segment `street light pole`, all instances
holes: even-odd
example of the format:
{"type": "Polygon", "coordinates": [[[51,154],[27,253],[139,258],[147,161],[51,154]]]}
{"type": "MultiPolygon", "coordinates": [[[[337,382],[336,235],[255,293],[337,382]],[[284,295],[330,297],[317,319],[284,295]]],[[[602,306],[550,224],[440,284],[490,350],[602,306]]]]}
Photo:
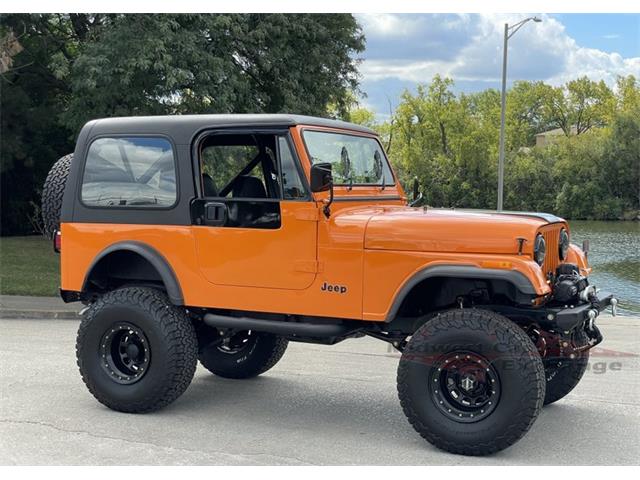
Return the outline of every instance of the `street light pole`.
{"type": "Polygon", "coordinates": [[[498,181],[498,189],[497,210],[502,212],[503,208],[504,174],[504,167],[505,153],[504,149],[505,139],[505,125],[506,103],[506,79],[507,63],[508,41],[524,24],[531,20],[535,22],[543,21],[537,17],[530,17],[515,24],[510,27],[508,23],[505,23],[504,28],[503,62],[502,69],[501,107],[501,121],[499,143],[498,181]]]}
{"type": "Polygon", "coordinates": [[[498,181],[498,191],[497,210],[502,212],[503,208],[504,171],[504,163],[505,121],[506,99],[506,74],[507,64],[508,36],[509,28],[508,23],[505,23],[504,28],[504,39],[503,54],[502,77],[501,102],[501,121],[499,143],[498,181]]]}

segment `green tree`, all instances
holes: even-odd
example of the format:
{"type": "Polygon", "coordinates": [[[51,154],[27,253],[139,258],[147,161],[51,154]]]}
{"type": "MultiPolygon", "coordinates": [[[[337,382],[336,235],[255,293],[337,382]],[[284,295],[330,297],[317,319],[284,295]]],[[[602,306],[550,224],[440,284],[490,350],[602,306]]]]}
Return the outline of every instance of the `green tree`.
{"type": "Polygon", "coordinates": [[[625,77],[620,76],[617,80],[616,93],[616,98],[617,102],[616,106],[619,111],[636,113],[640,112],[640,85],[637,80],[632,74],[625,77]]]}
{"type": "MultiPolygon", "coordinates": [[[[640,105],[625,111],[619,112],[614,118],[610,128],[610,134],[604,142],[603,159],[602,184],[608,198],[620,199],[623,217],[630,218],[638,217],[640,209],[640,105]]],[[[640,91],[636,83],[635,92],[635,98],[638,99],[640,91]]]]}
{"type": "MultiPolygon", "coordinates": [[[[640,87],[633,76],[618,79],[615,96],[603,83],[582,78],[557,88],[540,82],[516,82],[508,92],[507,129],[507,154],[505,170],[505,205],[506,209],[547,211],[571,218],[610,219],[637,217],[640,210],[640,87]],[[535,134],[559,125],[561,118],[550,114],[551,100],[560,105],[567,133],[575,126],[580,135],[561,136],[542,148],[534,146],[535,134]]],[[[427,204],[434,206],[478,208],[495,208],[497,175],[497,152],[500,117],[500,94],[492,89],[470,94],[454,95],[452,80],[435,77],[431,84],[418,86],[415,93],[404,92],[391,122],[373,126],[385,137],[392,126],[393,144],[389,155],[405,187],[415,175],[421,182],[427,204]]]]}
{"type": "Polygon", "coordinates": [[[3,47],[2,64],[9,58],[11,66],[1,73],[2,225],[2,234],[25,233],[31,228],[26,218],[32,211],[31,202],[39,203],[39,190],[50,166],[59,157],[71,151],[77,130],[88,120],[105,116],[196,113],[291,112],[326,116],[329,103],[341,114],[347,111],[350,92],[358,92],[357,54],[364,50],[364,37],[354,16],[346,14],[309,15],[305,14],[232,14],[209,15],[34,14],[30,15],[3,15],[0,19],[1,46],[12,34],[23,50],[8,57],[3,47]]]}
{"type": "Polygon", "coordinates": [[[507,150],[515,150],[524,146],[532,146],[535,141],[535,134],[552,128],[545,117],[544,100],[550,93],[551,87],[541,82],[516,81],[508,92],[506,118],[506,130],[507,150]]]}
{"type": "Polygon", "coordinates": [[[357,63],[352,57],[364,49],[364,40],[359,26],[351,15],[230,14],[226,15],[121,15],[96,31],[94,38],[86,44],[70,69],[70,80],[74,94],[65,117],[67,125],[76,126],[88,119],[108,115],[126,115],[142,113],[258,112],[279,112],[288,111],[318,115],[325,114],[328,103],[333,102],[339,111],[345,111],[349,92],[357,90],[357,63]]]}
{"type": "Polygon", "coordinates": [[[604,125],[610,119],[615,107],[615,100],[612,92],[603,81],[597,82],[590,80],[585,76],[569,82],[564,87],[548,88],[545,97],[545,114],[550,124],[554,124],[557,128],[561,128],[568,137],[573,132],[577,135],[587,132],[593,127],[604,125]]]}

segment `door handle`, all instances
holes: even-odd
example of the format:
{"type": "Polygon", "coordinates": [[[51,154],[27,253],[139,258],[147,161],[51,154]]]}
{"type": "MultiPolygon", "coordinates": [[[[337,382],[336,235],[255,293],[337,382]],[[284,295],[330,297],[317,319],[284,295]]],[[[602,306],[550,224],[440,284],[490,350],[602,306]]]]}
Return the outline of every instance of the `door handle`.
{"type": "Polygon", "coordinates": [[[226,203],[216,202],[207,202],[204,206],[204,224],[210,226],[223,226],[226,224],[228,217],[228,211],[226,203]]]}

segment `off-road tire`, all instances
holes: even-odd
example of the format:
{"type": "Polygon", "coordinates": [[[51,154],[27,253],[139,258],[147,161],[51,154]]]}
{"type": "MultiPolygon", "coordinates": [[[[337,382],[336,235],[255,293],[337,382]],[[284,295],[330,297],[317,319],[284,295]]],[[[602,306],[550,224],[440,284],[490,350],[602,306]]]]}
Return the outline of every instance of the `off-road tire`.
{"type": "Polygon", "coordinates": [[[60,217],[65,187],[70,170],[73,154],[69,154],[56,161],[50,170],[43,185],[41,210],[45,235],[51,239],[55,232],[60,226],[60,217]]]}
{"type": "Polygon", "coordinates": [[[218,376],[231,379],[243,379],[255,377],[264,373],[273,367],[283,356],[288,345],[288,340],[272,334],[252,332],[253,341],[248,347],[237,352],[226,352],[221,350],[217,344],[210,344],[201,348],[199,355],[199,362],[210,372],[218,376]]]}
{"type": "MultiPolygon", "coordinates": [[[[544,406],[553,403],[563,398],[575,388],[581,380],[588,367],[589,355],[589,350],[586,350],[573,359],[569,358],[562,358],[560,361],[561,365],[558,366],[558,361],[549,361],[545,360],[546,394],[545,393],[544,406]]],[[[586,334],[581,334],[581,345],[586,341],[586,334]]]]}
{"type": "Polygon", "coordinates": [[[79,327],[76,346],[77,363],[83,380],[89,390],[99,402],[114,410],[131,413],[142,413],[157,410],[176,400],[188,387],[194,375],[197,364],[197,340],[193,325],[183,310],[172,305],[163,293],[151,288],[131,287],[116,290],[105,294],[90,306],[79,327]],[[119,384],[105,371],[100,351],[102,340],[112,327],[123,321],[128,322],[141,330],[148,340],[150,359],[146,373],[133,384],[119,384]]]}
{"type": "Polygon", "coordinates": [[[545,380],[543,363],[535,346],[523,330],[506,318],[493,312],[476,309],[458,309],[443,313],[427,322],[414,333],[403,352],[398,369],[398,393],[403,410],[414,429],[425,439],[436,447],[456,454],[471,455],[488,455],[504,449],[516,443],[530,428],[540,412],[545,394],[545,380]],[[500,385],[499,397],[488,414],[478,420],[470,419],[463,423],[440,410],[433,393],[438,391],[427,382],[441,373],[437,368],[442,358],[462,350],[488,357],[488,366],[494,369],[500,385]]]}

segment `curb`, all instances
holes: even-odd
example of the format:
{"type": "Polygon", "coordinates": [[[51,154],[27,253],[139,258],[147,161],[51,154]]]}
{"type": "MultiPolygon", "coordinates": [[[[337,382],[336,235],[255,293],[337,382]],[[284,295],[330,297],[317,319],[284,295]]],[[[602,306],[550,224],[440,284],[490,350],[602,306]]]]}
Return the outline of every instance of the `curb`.
{"type": "Polygon", "coordinates": [[[61,320],[80,320],[81,316],[77,312],[65,311],[28,310],[22,310],[0,309],[0,319],[26,319],[61,320]]]}

